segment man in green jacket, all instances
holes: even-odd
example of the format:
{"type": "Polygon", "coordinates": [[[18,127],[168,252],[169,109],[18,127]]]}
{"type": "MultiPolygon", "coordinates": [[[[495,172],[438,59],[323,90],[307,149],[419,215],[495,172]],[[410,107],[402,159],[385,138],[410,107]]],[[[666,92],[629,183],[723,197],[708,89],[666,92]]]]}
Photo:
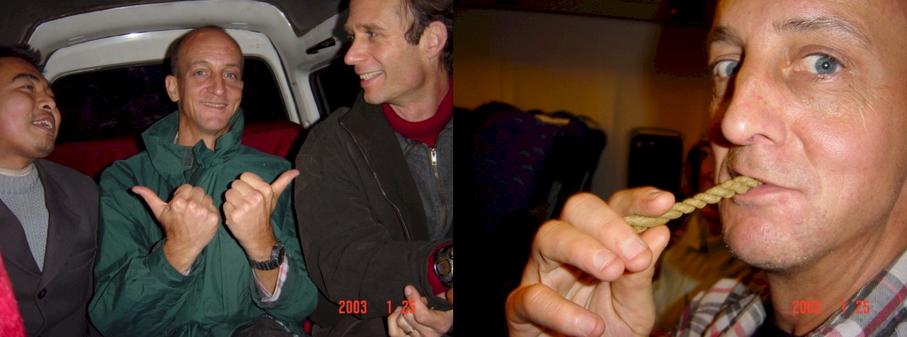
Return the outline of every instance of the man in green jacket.
{"type": "Polygon", "coordinates": [[[161,119],[142,134],[146,150],[126,160],[117,162],[101,175],[100,255],[96,269],[97,280],[96,295],[90,306],[90,316],[106,336],[288,336],[299,333],[303,321],[315,307],[316,290],[307,273],[296,234],[289,197],[279,198],[282,192],[298,174],[286,160],[259,152],[240,144],[243,127],[243,116],[239,106],[242,94],[243,57],[239,46],[222,28],[207,26],[190,31],[172,44],[170,51],[172,74],[165,79],[169,97],[178,104],[180,110],[161,119]]]}

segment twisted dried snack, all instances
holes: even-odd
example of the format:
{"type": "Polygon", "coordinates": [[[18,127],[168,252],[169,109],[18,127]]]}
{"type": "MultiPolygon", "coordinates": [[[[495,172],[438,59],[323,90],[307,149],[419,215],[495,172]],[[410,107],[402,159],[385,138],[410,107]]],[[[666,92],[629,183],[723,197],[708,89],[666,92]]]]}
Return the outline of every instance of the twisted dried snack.
{"type": "Polygon", "coordinates": [[[733,179],[728,180],[705,191],[683,201],[675,203],[671,210],[657,217],[649,217],[638,215],[630,215],[625,217],[624,220],[635,229],[638,234],[651,227],[661,225],[679,217],[684,214],[688,214],[707,205],[716,203],[723,198],[730,198],[737,194],[741,194],[746,192],[753,188],[762,184],[759,180],[745,176],[739,176],[733,179]]]}

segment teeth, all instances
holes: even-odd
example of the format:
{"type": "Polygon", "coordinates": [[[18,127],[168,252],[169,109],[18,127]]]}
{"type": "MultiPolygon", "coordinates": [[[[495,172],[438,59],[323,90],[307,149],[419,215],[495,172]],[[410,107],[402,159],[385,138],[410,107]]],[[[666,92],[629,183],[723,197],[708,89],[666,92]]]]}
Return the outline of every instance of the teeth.
{"type": "Polygon", "coordinates": [[[377,77],[382,72],[378,71],[374,71],[376,72],[372,72],[361,74],[360,77],[361,80],[368,80],[377,77]]]}
{"type": "Polygon", "coordinates": [[[53,129],[53,124],[50,122],[46,120],[40,120],[36,121],[33,121],[33,125],[39,126],[51,130],[49,129],[53,129]]]}

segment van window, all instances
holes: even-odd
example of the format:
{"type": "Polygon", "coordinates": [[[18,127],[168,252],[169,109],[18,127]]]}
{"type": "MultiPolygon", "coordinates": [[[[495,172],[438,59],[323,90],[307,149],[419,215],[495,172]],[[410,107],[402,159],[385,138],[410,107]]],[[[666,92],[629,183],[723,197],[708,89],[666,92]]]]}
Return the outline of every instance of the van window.
{"type": "MultiPolygon", "coordinates": [[[[176,103],[170,101],[164,86],[164,79],[169,72],[169,64],[154,63],[101,69],[64,76],[54,81],[52,86],[62,118],[60,130],[57,139],[58,143],[103,139],[139,134],[154,122],[177,109],[176,103]]],[[[289,120],[287,110],[270,67],[260,59],[247,57],[245,61],[243,95],[241,107],[245,113],[245,122],[289,120]]]]}
{"type": "Polygon", "coordinates": [[[316,101],[318,105],[320,117],[323,119],[327,115],[341,107],[350,107],[354,102],[361,89],[359,85],[359,78],[355,73],[352,67],[343,63],[343,58],[336,58],[327,66],[311,73],[310,78],[311,87],[314,88],[316,101]]]}

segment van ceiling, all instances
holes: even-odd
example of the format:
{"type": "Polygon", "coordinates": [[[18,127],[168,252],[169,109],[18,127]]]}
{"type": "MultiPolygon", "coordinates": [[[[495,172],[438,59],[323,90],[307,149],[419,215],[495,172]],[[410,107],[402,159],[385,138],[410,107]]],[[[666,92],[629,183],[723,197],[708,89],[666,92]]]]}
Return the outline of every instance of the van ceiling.
{"type": "MultiPolygon", "coordinates": [[[[5,45],[25,42],[33,29],[42,22],[70,15],[104,9],[114,8],[129,5],[175,2],[180,1],[142,0],[70,0],[66,1],[52,0],[32,0],[27,2],[13,1],[0,1],[0,13],[7,13],[0,16],[0,43],[5,45]]],[[[259,0],[273,5],[285,13],[297,36],[302,35],[318,24],[348,7],[348,0],[259,0]]],[[[224,5],[229,5],[237,1],[223,1],[224,5]]]]}

